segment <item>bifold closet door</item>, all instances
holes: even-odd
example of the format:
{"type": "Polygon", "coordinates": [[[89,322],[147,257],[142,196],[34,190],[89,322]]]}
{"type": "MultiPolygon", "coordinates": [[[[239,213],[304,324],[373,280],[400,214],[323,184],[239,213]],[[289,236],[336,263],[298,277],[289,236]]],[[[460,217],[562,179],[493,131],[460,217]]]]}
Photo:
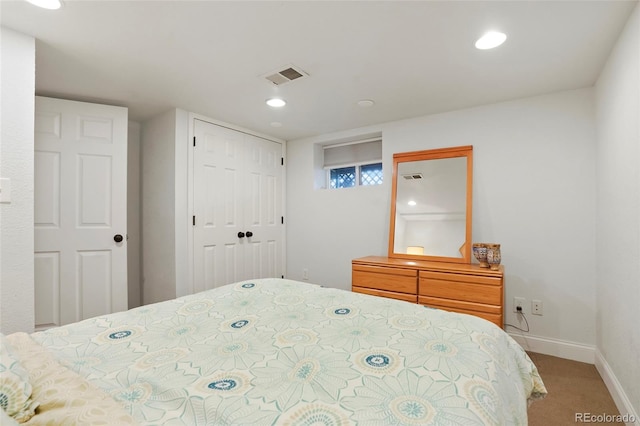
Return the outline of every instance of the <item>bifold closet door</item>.
{"type": "Polygon", "coordinates": [[[282,199],[282,144],[249,135],[245,135],[245,156],[244,189],[245,199],[243,203],[245,237],[243,242],[244,246],[244,279],[279,277],[283,276],[282,265],[283,248],[282,199]]]}
{"type": "Polygon", "coordinates": [[[193,158],[194,246],[194,291],[200,291],[243,280],[255,278],[278,277],[282,275],[282,258],[283,226],[281,222],[282,210],[282,185],[281,144],[196,119],[193,124],[196,141],[193,158]]]}

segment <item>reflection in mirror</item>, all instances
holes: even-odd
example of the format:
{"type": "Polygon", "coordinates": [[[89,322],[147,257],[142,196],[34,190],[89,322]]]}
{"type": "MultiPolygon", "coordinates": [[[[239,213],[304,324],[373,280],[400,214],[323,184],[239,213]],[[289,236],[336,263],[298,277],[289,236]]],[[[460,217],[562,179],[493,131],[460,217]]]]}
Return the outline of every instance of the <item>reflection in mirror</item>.
{"type": "Polygon", "coordinates": [[[471,217],[471,180],[472,146],[398,154],[394,155],[393,192],[389,257],[425,259],[468,263],[470,259],[471,217]]]}
{"type": "Polygon", "coordinates": [[[394,253],[421,254],[431,256],[462,257],[460,250],[464,246],[466,239],[466,157],[448,159],[428,160],[402,163],[398,165],[398,179],[397,184],[394,253]]]}

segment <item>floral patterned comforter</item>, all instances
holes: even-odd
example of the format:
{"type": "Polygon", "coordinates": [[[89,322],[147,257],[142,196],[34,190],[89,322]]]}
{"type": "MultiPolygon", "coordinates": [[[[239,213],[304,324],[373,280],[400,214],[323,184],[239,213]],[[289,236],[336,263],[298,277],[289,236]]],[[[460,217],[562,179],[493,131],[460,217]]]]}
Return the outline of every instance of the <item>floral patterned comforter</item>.
{"type": "Polygon", "coordinates": [[[120,402],[139,424],[196,425],[240,424],[387,424],[482,425],[527,424],[527,402],[547,393],[535,367],[521,347],[497,326],[475,317],[431,309],[401,301],[375,297],[283,279],[262,279],[228,285],[201,293],[32,334],[33,339],[48,350],[60,362],[120,402]]]}

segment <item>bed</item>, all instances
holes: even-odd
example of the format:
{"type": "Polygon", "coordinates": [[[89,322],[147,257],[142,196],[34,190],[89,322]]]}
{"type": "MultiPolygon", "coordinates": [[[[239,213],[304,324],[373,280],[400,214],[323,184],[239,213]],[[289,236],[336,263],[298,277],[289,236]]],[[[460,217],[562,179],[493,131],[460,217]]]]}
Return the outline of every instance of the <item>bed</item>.
{"type": "Polygon", "coordinates": [[[500,328],[482,319],[390,299],[376,297],[284,279],[261,279],[231,284],[208,291],[31,334],[17,333],[2,337],[3,389],[7,389],[6,372],[24,378],[12,388],[23,398],[17,414],[4,410],[26,424],[259,425],[265,424],[480,425],[527,424],[528,403],[547,394],[541,378],[525,351],[500,328]]]}

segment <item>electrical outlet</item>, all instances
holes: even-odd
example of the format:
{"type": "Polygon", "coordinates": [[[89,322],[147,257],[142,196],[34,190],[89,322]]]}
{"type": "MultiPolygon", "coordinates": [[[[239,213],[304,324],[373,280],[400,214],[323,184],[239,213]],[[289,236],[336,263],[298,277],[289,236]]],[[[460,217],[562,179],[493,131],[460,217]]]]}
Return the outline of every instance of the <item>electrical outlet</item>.
{"type": "Polygon", "coordinates": [[[302,276],[303,280],[308,280],[309,278],[309,273],[307,268],[304,268],[302,271],[302,276]]]}
{"type": "Polygon", "coordinates": [[[519,312],[524,312],[524,309],[525,299],[521,297],[514,297],[513,300],[513,311],[514,313],[519,312]],[[520,310],[517,310],[519,306],[520,310]]]}
{"type": "Polygon", "coordinates": [[[542,301],[538,300],[532,300],[532,314],[537,315],[543,315],[543,306],[542,301]]]}

